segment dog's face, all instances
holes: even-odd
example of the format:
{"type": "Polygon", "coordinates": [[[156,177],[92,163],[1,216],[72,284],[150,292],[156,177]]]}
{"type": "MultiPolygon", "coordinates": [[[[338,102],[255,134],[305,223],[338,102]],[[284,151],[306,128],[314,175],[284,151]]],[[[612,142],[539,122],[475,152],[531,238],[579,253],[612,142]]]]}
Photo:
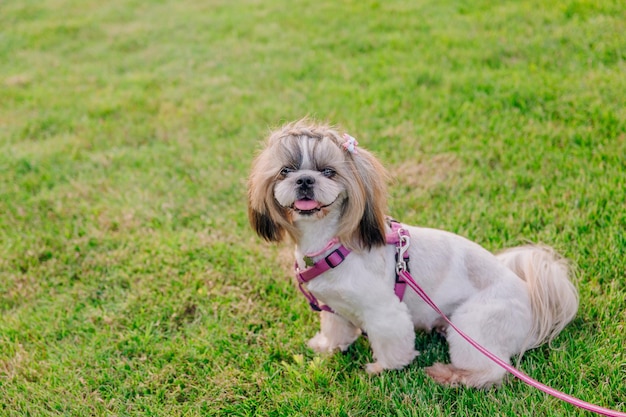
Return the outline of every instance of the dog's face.
{"type": "Polygon", "coordinates": [[[301,222],[316,222],[334,212],[341,217],[336,236],[346,244],[355,248],[363,248],[384,243],[385,185],[386,176],[383,168],[370,153],[360,148],[357,153],[348,151],[343,147],[345,140],[335,129],[305,121],[284,126],[270,136],[267,145],[254,162],[249,182],[249,215],[252,226],[260,236],[271,241],[281,241],[285,230],[297,243],[300,236],[297,225],[301,222]]]}
{"type": "Polygon", "coordinates": [[[287,145],[283,150],[289,149],[296,152],[289,152],[276,156],[281,166],[274,184],[274,198],[283,209],[291,216],[292,220],[312,221],[324,217],[331,211],[340,210],[346,199],[347,177],[344,169],[345,165],[344,155],[340,149],[328,138],[317,139],[308,137],[290,139],[294,142],[287,145]]]}

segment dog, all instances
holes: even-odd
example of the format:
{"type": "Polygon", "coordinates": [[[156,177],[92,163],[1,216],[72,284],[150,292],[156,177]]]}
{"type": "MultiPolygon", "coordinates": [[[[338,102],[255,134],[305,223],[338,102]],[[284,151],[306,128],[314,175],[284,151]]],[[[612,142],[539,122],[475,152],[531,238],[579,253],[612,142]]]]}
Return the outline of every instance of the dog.
{"type": "MultiPolygon", "coordinates": [[[[307,293],[329,308],[320,312],[321,329],[307,344],[317,353],[344,351],[362,334],[366,332],[375,361],[365,366],[372,375],[385,370],[400,369],[410,364],[418,353],[415,348],[415,330],[437,331],[445,335],[449,348],[450,364],[436,363],[426,369],[427,374],[442,385],[486,388],[501,384],[506,371],[485,357],[452,329],[448,329],[439,316],[414,292],[407,289],[402,300],[395,294],[396,271],[395,246],[388,244],[386,238],[392,230],[386,212],[386,184],[388,176],[381,163],[352,137],[331,126],[305,119],[287,124],[270,134],[265,147],[254,160],[248,182],[248,214],[251,225],[258,235],[270,242],[278,242],[289,236],[295,243],[296,268],[303,270],[328,256],[332,249],[342,245],[350,251],[343,261],[303,285],[307,293]]],[[[551,248],[531,245],[516,247],[495,255],[475,243],[453,233],[402,224],[411,237],[409,248],[411,275],[456,326],[508,364],[513,356],[552,340],[574,317],[578,308],[578,292],[570,280],[571,269],[566,261],[551,248]]]]}

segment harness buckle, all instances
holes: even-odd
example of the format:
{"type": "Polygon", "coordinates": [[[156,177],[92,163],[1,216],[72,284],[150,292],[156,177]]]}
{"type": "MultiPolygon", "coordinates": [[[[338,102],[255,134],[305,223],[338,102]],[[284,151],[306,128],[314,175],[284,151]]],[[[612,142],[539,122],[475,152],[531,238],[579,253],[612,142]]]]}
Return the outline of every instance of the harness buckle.
{"type": "Polygon", "coordinates": [[[410,244],[410,237],[405,229],[399,227],[398,231],[398,242],[396,246],[396,275],[399,276],[401,272],[405,272],[409,271],[408,262],[408,256],[407,252],[410,244]]]}
{"type": "Polygon", "coordinates": [[[341,252],[340,248],[337,248],[324,258],[325,261],[328,266],[332,269],[333,269],[343,262],[345,258],[344,254],[341,252]]]}

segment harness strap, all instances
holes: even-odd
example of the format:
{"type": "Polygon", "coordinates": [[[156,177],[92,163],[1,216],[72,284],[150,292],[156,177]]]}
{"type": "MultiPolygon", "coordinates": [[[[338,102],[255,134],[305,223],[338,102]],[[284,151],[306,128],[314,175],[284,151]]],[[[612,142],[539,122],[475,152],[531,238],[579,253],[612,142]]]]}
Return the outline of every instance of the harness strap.
{"type": "Polygon", "coordinates": [[[351,253],[351,251],[341,244],[340,246],[336,248],[326,256],[320,260],[316,262],[310,267],[304,270],[300,271],[296,262],[296,277],[299,283],[306,283],[310,281],[325,272],[340,265],[345,259],[347,255],[351,253]]]}
{"type": "MultiPolygon", "coordinates": [[[[301,270],[296,262],[294,268],[299,290],[307,299],[312,310],[334,312],[329,306],[321,304],[316,298],[304,285],[323,273],[340,265],[351,252],[349,249],[342,245],[338,245],[328,255],[314,263],[311,267],[301,270]]],[[[394,287],[394,292],[401,302],[404,296],[407,285],[400,271],[398,265],[402,265],[402,269],[408,271],[409,255],[407,250],[409,243],[409,234],[407,230],[403,228],[401,224],[394,219],[388,218],[389,225],[392,229],[390,233],[386,235],[386,243],[392,245],[396,245],[396,275],[394,287]],[[401,257],[402,261],[398,261],[401,257]]],[[[336,242],[330,241],[326,249],[333,248],[336,242]]],[[[320,255],[324,250],[313,255],[308,255],[307,258],[320,255]]]]}
{"type": "Polygon", "coordinates": [[[310,306],[312,310],[317,312],[324,311],[335,313],[329,306],[322,304],[321,305],[314,295],[304,287],[303,282],[298,282],[298,288],[308,301],[310,306]]]}
{"type": "Polygon", "coordinates": [[[318,312],[323,311],[334,312],[329,306],[321,304],[319,302],[313,294],[303,285],[325,272],[336,267],[342,263],[351,251],[341,244],[329,254],[320,260],[314,263],[314,265],[301,271],[298,266],[297,261],[295,264],[295,273],[298,284],[298,288],[308,301],[311,309],[318,312]]]}
{"type": "Polygon", "coordinates": [[[403,228],[400,223],[393,219],[389,219],[389,221],[392,232],[386,236],[386,242],[396,246],[396,252],[395,256],[396,266],[396,276],[394,288],[395,295],[402,301],[403,300],[407,284],[403,276],[400,272],[401,268],[409,272],[409,256],[408,252],[409,240],[409,234],[407,230],[403,228]]]}

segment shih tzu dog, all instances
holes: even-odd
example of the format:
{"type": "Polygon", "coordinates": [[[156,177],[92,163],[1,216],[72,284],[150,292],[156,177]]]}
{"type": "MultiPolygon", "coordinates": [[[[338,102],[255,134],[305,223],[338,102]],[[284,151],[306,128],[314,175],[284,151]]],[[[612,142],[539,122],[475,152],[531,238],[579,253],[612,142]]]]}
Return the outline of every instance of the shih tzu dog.
{"type": "MultiPolygon", "coordinates": [[[[415,348],[415,330],[438,331],[445,335],[449,346],[450,364],[435,363],[425,371],[441,384],[485,387],[500,384],[506,371],[485,357],[445,324],[440,317],[410,288],[398,295],[396,245],[388,244],[393,224],[386,215],[386,171],[372,154],[358,146],[355,139],[331,127],[304,120],[283,126],[271,134],[265,147],[255,159],[249,179],[249,219],[254,230],[266,240],[277,242],[288,236],[295,242],[296,268],[301,278],[316,268],[314,275],[300,281],[301,288],[315,307],[321,306],[321,329],[308,343],[313,350],[320,353],[346,349],[365,331],[376,360],[365,368],[371,373],[402,368],[410,363],[418,353],[415,348]]],[[[553,339],[575,315],[578,307],[578,293],[569,278],[570,273],[567,263],[550,248],[531,246],[516,247],[497,255],[460,236],[440,230],[400,225],[410,236],[409,257],[411,274],[415,280],[456,326],[501,359],[510,363],[511,357],[553,339]]]]}

